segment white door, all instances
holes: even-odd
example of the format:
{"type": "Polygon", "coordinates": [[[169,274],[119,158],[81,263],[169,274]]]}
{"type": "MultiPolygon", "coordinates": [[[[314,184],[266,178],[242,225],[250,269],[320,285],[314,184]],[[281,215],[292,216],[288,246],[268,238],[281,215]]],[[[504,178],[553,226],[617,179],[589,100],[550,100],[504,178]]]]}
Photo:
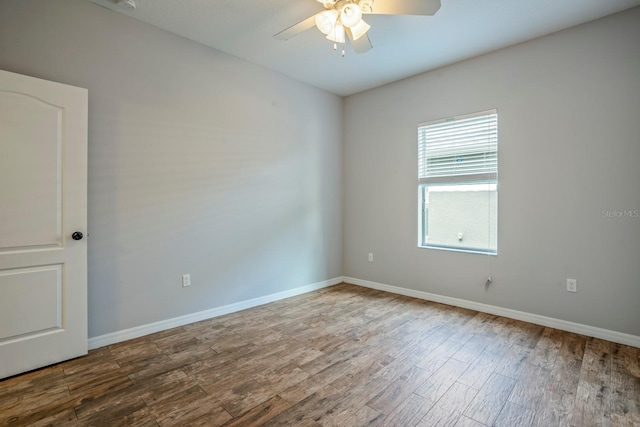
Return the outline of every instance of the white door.
{"type": "Polygon", "coordinates": [[[87,353],[87,244],[86,240],[87,156],[87,90],[12,73],[0,70],[0,379],[9,376],[82,355],[87,353]],[[76,241],[72,236],[75,231],[84,236],[76,241]]]}

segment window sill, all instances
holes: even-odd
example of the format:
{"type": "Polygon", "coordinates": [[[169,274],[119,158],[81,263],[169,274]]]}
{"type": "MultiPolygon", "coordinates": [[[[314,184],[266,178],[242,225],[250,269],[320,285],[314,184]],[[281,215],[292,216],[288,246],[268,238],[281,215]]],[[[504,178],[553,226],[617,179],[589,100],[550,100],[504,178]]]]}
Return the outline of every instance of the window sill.
{"type": "Polygon", "coordinates": [[[457,252],[466,253],[497,256],[497,251],[483,250],[479,249],[467,248],[457,248],[444,246],[428,245],[418,245],[418,249],[433,249],[443,251],[457,252]]]}

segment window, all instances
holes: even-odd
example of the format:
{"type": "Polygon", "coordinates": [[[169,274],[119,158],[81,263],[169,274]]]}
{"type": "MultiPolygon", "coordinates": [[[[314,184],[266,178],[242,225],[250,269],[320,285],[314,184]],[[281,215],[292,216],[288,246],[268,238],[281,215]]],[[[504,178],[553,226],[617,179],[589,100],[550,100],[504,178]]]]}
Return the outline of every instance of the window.
{"type": "Polygon", "coordinates": [[[418,128],[419,242],[418,246],[495,254],[497,250],[497,187],[498,159],[497,110],[482,112],[420,124],[418,128]]]}

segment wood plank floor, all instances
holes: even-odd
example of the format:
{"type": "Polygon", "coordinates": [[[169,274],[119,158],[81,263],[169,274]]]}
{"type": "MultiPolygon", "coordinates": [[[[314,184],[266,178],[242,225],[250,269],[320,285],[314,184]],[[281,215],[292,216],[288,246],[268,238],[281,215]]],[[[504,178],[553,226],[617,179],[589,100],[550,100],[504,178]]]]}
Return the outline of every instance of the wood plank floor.
{"type": "Polygon", "coordinates": [[[349,285],[341,285],[91,351],[88,356],[0,381],[0,425],[63,426],[220,426],[547,426],[640,426],[640,349],[513,320],[349,285]]]}

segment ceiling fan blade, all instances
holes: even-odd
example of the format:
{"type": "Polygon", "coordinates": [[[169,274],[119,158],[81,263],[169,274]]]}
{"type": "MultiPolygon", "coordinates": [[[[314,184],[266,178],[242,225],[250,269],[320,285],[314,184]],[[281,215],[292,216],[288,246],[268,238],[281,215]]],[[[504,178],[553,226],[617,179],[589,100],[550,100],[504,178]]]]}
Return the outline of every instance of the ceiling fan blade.
{"type": "Polygon", "coordinates": [[[407,15],[426,15],[430,16],[435,14],[439,9],[441,5],[440,0],[374,0],[372,7],[372,14],[384,14],[407,15]]]}
{"type": "Polygon", "coordinates": [[[354,41],[351,31],[347,28],[346,32],[355,52],[358,54],[367,52],[373,47],[369,38],[366,34],[354,41]]]}
{"type": "Polygon", "coordinates": [[[315,15],[310,17],[274,35],[273,37],[280,40],[287,40],[315,26],[315,15]]]}

